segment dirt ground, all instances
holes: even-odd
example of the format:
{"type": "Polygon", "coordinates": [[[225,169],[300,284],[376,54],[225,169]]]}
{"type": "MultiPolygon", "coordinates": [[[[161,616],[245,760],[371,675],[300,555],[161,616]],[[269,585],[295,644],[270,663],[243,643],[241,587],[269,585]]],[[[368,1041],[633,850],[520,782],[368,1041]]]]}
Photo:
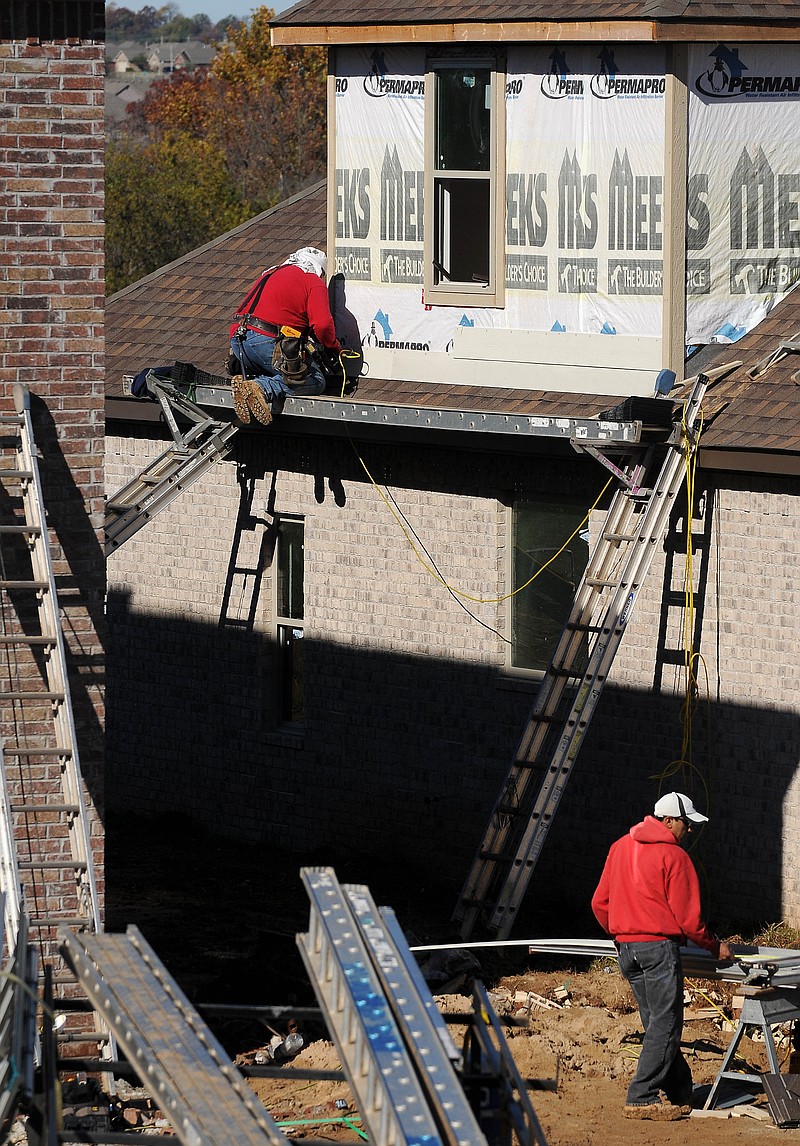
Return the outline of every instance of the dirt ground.
{"type": "MultiPolygon", "coordinates": [[[[530,1090],[533,1105],[549,1146],[586,1146],[601,1141],[609,1146],[634,1142],[643,1146],[670,1146],[696,1139],[709,1146],[770,1142],[797,1132],[777,1129],[767,1111],[763,1094],[751,1105],[738,1104],[712,1116],[696,1114],[678,1123],[634,1123],[622,1117],[625,1089],[635,1070],[641,1029],[630,991],[615,969],[599,965],[580,972],[570,967],[545,972],[533,970],[500,978],[489,994],[503,1024],[514,1059],[523,1078],[558,1082],[554,1089],[530,1090]],[[569,994],[566,1005],[557,1003],[555,994],[565,987],[569,994]]],[[[713,1082],[732,1033],[722,1014],[729,1014],[729,990],[716,983],[687,983],[691,997],[682,1045],[697,1086],[713,1082]],[[692,1017],[693,1010],[720,1010],[718,1019],[692,1017]]],[[[339,1115],[335,1100],[346,1101],[348,1113],[357,1111],[346,1083],[291,1082],[292,1065],[286,1065],[281,1080],[255,1080],[252,1085],[276,1120],[293,1122],[339,1115]]],[[[338,1061],[332,1044],[322,1040],[314,1042],[293,1061],[300,1068],[335,1069],[338,1061]]],[[[756,1072],[767,1068],[762,1045],[745,1038],[734,1069],[756,1072]]],[[[356,1142],[359,1136],[340,1125],[296,1127],[293,1135],[356,1142]]],[[[443,1014],[469,1014],[472,1001],[461,995],[435,996],[443,1014]]],[[[466,1028],[450,1027],[457,1042],[466,1028]]],[[[735,1099],[737,1087],[726,1092],[729,1099],[735,1099]]],[[[245,1054],[239,1060],[252,1062],[252,1054],[245,1054]]]]}
{"type": "MultiPolygon", "coordinates": [[[[108,824],[107,925],[111,931],[136,923],[195,1005],[226,1003],[313,1005],[315,1001],[296,949],[295,934],[308,928],[308,902],[298,874],[302,860],[214,839],[179,821],[141,822],[129,818],[108,824]]],[[[696,1139],[708,1146],[774,1142],[798,1131],[777,1129],[767,1111],[765,1095],[758,1093],[754,1104],[733,1106],[714,1118],[697,1114],[677,1123],[633,1122],[622,1118],[625,1089],[635,1069],[642,1031],[632,995],[612,961],[569,961],[566,957],[530,956],[524,946],[503,957],[482,956],[477,972],[486,985],[522,1078],[550,1081],[551,1089],[531,1089],[531,1098],[549,1146],[584,1146],[592,1143],[667,1146],[696,1139]]],[[[289,1138],[342,1142],[364,1141],[357,1109],[346,1082],[293,1079],[293,1069],[337,1070],[337,1054],[320,1023],[299,1024],[308,1045],[275,1079],[253,1079],[251,1085],[289,1138]]],[[[307,857],[305,863],[332,864],[341,882],[366,882],[378,902],[391,905],[413,942],[440,942],[452,937],[450,889],[432,888],[424,873],[371,868],[367,879],[357,860],[340,855],[307,857]]],[[[732,1035],[731,985],[690,981],[683,1046],[697,1086],[713,1082],[732,1035]]],[[[285,1024],[208,1020],[236,1062],[250,1065],[264,1058],[269,1041],[287,1033],[285,1024]]],[[[754,1073],[767,1069],[763,1045],[745,1037],[733,1069],[754,1073]]],[[[458,993],[469,986],[450,982],[436,1001],[449,1016],[471,1012],[471,1000],[458,993]]],[[[450,1026],[458,1046],[466,1028],[450,1026]]],[[[778,1051],[789,1057],[788,1040],[778,1051]]]]}

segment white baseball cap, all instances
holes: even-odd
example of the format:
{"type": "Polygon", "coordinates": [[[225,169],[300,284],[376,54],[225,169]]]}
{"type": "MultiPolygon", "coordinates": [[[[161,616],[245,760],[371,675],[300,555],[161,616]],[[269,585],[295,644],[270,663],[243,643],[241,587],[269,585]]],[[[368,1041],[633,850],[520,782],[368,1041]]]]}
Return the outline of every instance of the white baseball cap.
{"type": "Polygon", "coordinates": [[[671,792],[659,798],[655,805],[653,815],[658,818],[671,817],[677,819],[686,819],[696,823],[708,822],[708,817],[703,815],[696,810],[692,801],[684,794],[677,792],[671,792]]]}

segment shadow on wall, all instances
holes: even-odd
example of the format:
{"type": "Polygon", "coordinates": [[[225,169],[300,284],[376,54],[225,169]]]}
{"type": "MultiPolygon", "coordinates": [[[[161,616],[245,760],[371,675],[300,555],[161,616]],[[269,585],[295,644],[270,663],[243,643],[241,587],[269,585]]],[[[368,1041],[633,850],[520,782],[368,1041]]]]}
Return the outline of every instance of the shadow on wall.
{"type": "MultiPolygon", "coordinates": [[[[132,611],[125,593],[109,594],[109,675],[107,735],[107,800],[111,811],[149,815],[177,811],[218,834],[299,853],[325,847],[352,848],[382,861],[425,862],[458,891],[477,848],[530,708],[531,695],[501,687],[489,666],[386,653],[305,638],[306,725],[299,729],[279,728],[275,723],[276,650],[264,635],[132,611]]],[[[752,706],[709,704],[695,717],[695,768],[662,775],[681,749],[680,699],[607,686],[550,832],[515,930],[519,935],[526,919],[565,914],[595,935],[587,905],[611,842],[650,811],[660,791],[686,790],[712,818],[693,848],[710,919],[761,922],[781,918],[783,802],[800,758],[800,716],[752,706]]]]}

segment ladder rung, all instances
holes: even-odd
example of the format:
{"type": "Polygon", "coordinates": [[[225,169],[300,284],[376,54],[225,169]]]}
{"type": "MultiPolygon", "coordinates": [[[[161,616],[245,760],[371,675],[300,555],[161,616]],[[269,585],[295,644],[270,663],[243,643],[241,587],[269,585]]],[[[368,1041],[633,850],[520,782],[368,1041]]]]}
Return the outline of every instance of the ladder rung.
{"type": "Polygon", "coordinates": [[[599,578],[587,577],[585,584],[600,588],[606,587],[610,588],[617,587],[620,581],[615,580],[608,580],[599,578]]]}
{"type": "Polygon", "coordinates": [[[30,922],[31,928],[54,928],[62,926],[81,928],[91,925],[91,919],[87,916],[64,916],[54,915],[50,916],[31,917],[30,922]]]}
{"type": "Polygon", "coordinates": [[[0,481],[10,480],[19,481],[30,481],[33,477],[33,472],[25,470],[0,469],[0,481]]]}
{"type": "Polygon", "coordinates": [[[136,507],[135,503],[129,503],[107,502],[106,505],[106,512],[120,513],[120,514],[136,507]]]}
{"type": "Polygon", "coordinates": [[[88,866],[85,861],[79,861],[64,859],[65,860],[19,861],[17,865],[20,870],[65,870],[86,871],[88,866]]]}
{"type": "Polygon", "coordinates": [[[3,751],[6,756],[26,757],[29,756],[65,756],[70,757],[72,754],[72,749],[67,747],[61,746],[33,747],[29,746],[23,747],[8,747],[4,746],[3,751]]]}
{"type": "Polygon", "coordinates": [[[64,692],[39,692],[15,691],[13,692],[0,692],[0,703],[4,700],[51,700],[63,702],[65,698],[64,692]]]}
{"type": "Polygon", "coordinates": [[[45,590],[49,588],[49,582],[45,581],[21,581],[0,579],[0,588],[11,589],[45,590]]]}
{"type": "Polygon", "coordinates": [[[525,810],[519,806],[498,804],[494,810],[494,814],[498,814],[506,816],[517,817],[525,814],[525,810]]]}
{"type": "MultiPolygon", "coordinates": [[[[61,1043],[89,1043],[101,1046],[106,1045],[109,1041],[110,1036],[101,1033],[97,1031],[88,1031],[86,1032],[59,1032],[57,1040],[61,1043]]],[[[69,1070],[70,1059],[68,1056],[61,1060],[62,1065],[62,1069],[69,1070]]],[[[59,982],[66,984],[70,980],[64,979],[59,982]]],[[[59,1010],[57,1000],[54,1004],[56,1010],[59,1010]]]]}
{"type": "Polygon", "coordinates": [[[659,655],[660,661],[666,664],[682,665],[686,664],[686,649],[677,649],[675,650],[660,650],[659,655]]]}
{"type": "Polygon", "coordinates": [[[603,532],[601,537],[605,540],[617,542],[630,542],[634,541],[636,536],[635,534],[631,534],[608,532],[603,532]]]}
{"type": "Polygon", "coordinates": [[[28,534],[36,536],[41,534],[41,526],[24,524],[26,525],[0,525],[0,534],[28,534]]]}
{"type": "Polygon", "coordinates": [[[20,805],[10,804],[10,812],[18,814],[35,814],[47,812],[61,812],[67,814],[78,814],[81,810],[79,806],[74,804],[52,803],[38,803],[32,804],[28,804],[20,805]]]}
{"type": "Polygon", "coordinates": [[[2,635],[0,638],[0,644],[17,644],[35,646],[53,645],[57,643],[57,637],[45,635],[34,636],[14,635],[2,635]]]}
{"type": "Polygon", "coordinates": [[[16,415],[6,415],[0,416],[0,425],[14,425],[21,426],[25,417],[20,414],[16,415]]]}

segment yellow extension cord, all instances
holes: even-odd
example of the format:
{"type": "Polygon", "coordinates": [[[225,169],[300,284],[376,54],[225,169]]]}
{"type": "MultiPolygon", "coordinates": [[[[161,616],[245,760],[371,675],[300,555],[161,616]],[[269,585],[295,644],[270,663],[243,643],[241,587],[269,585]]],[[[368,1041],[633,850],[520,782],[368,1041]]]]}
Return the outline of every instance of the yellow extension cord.
{"type": "MultiPolygon", "coordinates": [[[[587,523],[614,478],[609,478],[596,500],[574,531],[544,565],[525,582],[504,595],[497,597],[480,597],[471,595],[457,588],[450,583],[423,558],[404,523],[374,478],[362,456],[353,441],[345,421],[345,427],[348,439],[361,466],[372,484],[400,528],[417,559],[429,575],[456,596],[477,604],[496,604],[504,602],[524,590],[534,581],[555,561],[587,523]]],[[[346,385],[346,374],[342,363],[343,378],[341,397],[344,397],[344,389],[346,385]]]]}
{"type": "MultiPolygon", "coordinates": [[[[693,436],[685,424],[685,406],[682,425],[686,475],[686,560],[684,576],[684,608],[683,629],[685,692],[681,715],[682,737],[680,756],[651,778],[662,783],[678,773],[684,781],[691,772],[698,777],[705,795],[706,808],[709,803],[708,787],[705,779],[693,761],[693,715],[696,702],[701,692],[696,673],[697,668],[702,668],[706,701],[710,711],[707,664],[700,653],[695,652],[693,638],[695,614],[692,528],[698,449],[703,424],[702,409],[699,413],[699,426],[693,436]]],[[[416,558],[429,575],[457,597],[479,604],[499,604],[522,592],[552,564],[587,523],[614,479],[609,479],[579,525],[545,564],[524,583],[499,597],[477,597],[456,588],[424,559],[403,521],[373,476],[352,438],[345,421],[347,437],[362,468],[402,532],[416,558]]],[[[341,353],[339,358],[342,368],[341,398],[348,382],[341,353]]],[[[710,718],[707,722],[708,756],[710,760],[710,718]]]]}

